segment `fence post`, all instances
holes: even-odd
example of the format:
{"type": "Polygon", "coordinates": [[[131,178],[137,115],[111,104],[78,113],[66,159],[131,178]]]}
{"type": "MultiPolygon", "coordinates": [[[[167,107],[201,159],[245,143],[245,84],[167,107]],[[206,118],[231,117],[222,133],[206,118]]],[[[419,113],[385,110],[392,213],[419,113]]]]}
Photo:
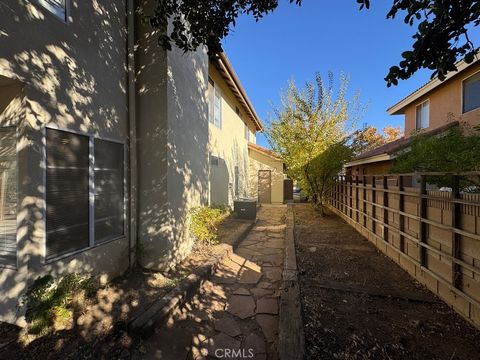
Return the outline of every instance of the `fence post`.
{"type": "Polygon", "coordinates": [[[427,207],[427,201],[426,194],[427,196],[426,183],[426,177],[423,175],[421,175],[420,199],[419,218],[419,259],[421,266],[427,267],[426,248],[422,245],[426,243],[427,235],[427,224],[423,221],[426,217],[427,207]]]}
{"type": "Polygon", "coordinates": [[[345,212],[345,208],[344,204],[345,200],[345,195],[344,178],[342,174],[341,179],[341,210],[339,210],[343,213],[345,212]]]}
{"type": "Polygon", "coordinates": [[[372,176],[372,230],[373,234],[376,234],[376,209],[377,211],[376,204],[376,189],[375,191],[376,185],[376,180],[375,176],[372,176]]]}
{"type": "MultiPolygon", "coordinates": [[[[451,209],[452,237],[452,255],[453,259],[459,259],[460,255],[460,235],[454,231],[457,229],[461,226],[461,205],[454,200],[460,199],[460,194],[459,177],[456,175],[452,175],[451,209]]],[[[461,284],[461,275],[460,266],[456,262],[452,260],[452,285],[457,288],[460,288],[461,284]]]]}
{"type": "Polygon", "coordinates": [[[367,178],[364,174],[363,179],[363,192],[362,196],[363,208],[363,225],[366,229],[367,227],[367,206],[366,199],[367,191],[366,187],[367,185],[367,178]]]}
{"type": "Polygon", "coordinates": [[[388,190],[388,178],[387,176],[383,176],[383,205],[384,209],[383,214],[383,224],[384,222],[383,231],[383,240],[387,242],[388,242],[388,238],[389,230],[388,226],[389,222],[388,216],[389,214],[388,210],[389,204],[389,194],[387,190],[388,190]]]}
{"type": "Polygon", "coordinates": [[[333,187],[332,205],[332,206],[336,208],[337,204],[337,179],[335,179],[333,187]]]}
{"type": "Polygon", "coordinates": [[[403,214],[405,210],[405,195],[403,194],[404,190],[404,178],[402,174],[398,177],[399,199],[399,238],[400,244],[399,244],[401,252],[405,253],[405,239],[403,235],[405,231],[405,218],[403,214]]]}
{"type": "Polygon", "coordinates": [[[349,177],[349,186],[350,192],[349,190],[350,195],[349,198],[350,214],[350,218],[353,219],[353,177],[351,174],[349,177]]]}
{"type": "Polygon", "coordinates": [[[356,175],[355,180],[355,201],[356,217],[356,221],[358,224],[359,220],[359,179],[358,175],[356,175]]]}

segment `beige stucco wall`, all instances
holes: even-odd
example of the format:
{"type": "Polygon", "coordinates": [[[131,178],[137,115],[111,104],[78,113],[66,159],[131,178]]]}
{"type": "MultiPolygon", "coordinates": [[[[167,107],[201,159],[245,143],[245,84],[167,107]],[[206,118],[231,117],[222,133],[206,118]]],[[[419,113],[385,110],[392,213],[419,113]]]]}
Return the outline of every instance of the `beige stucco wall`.
{"type": "MultiPolygon", "coordinates": [[[[216,87],[220,89],[222,96],[222,102],[221,106],[222,116],[222,124],[221,129],[209,122],[209,152],[214,156],[219,157],[219,166],[210,166],[210,204],[224,204],[233,205],[235,185],[235,166],[239,167],[239,197],[246,197],[249,195],[248,190],[248,170],[249,166],[248,147],[248,142],[245,138],[244,120],[241,120],[247,118],[237,100],[216,68],[214,64],[210,63],[209,68],[209,76],[214,82],[216,87]],[[241,112],[239,117],[236,112],[236,106],[241,112]]],[[[255,142],[255,128],[249,123],[250,135],[250,142],[255,142]]]]}
{"type": "MultiPolygon", "coordinates": [[[[208,79],[208,58],[204,49],[187,54],[175,48],[169,52],[162,50],[157,44],[158,35],[146,24],[137,19],[138,50],[136,55],[137,77],[137,102],[139,185],[139,222],[140,262],[145,268],[160,269],[173,265],[188,255],[193,244],[188,232],[187,219],[191,208],[208,203],[208,123],[206,98],[208,79]]],[[[151,7],[155,1],[147,0],[151,7]]]]}
{"type": "Polygon", "coordinates": [[[70,22],[64,23],[30,1],[7,0],[0,2],[0,76],[17,80],[16,84],[0,90],[0,96],[7,105],[1,105],[0,126],[13,124],[17,125],[19,137],[18,148],[18,180],[17,251],[18,265],[16,269],[0,268],[0,321],[21,322],[21,318],[15,308],[19,297],[31,281],[47,272],[56,275],[68,272],[95,272],[105,280],[123,272],[128,266],[128,239],[124,237],[115,241],[85,250],[79,253],[48,264],[44,263],[45,234],[44,169],[44,130],[46,125],[126,142],[127,137],[125,61],[126,57],[125,22],[125,2],[121,0],[105,2],[71,0],[70,22]]]}
{"type": "Polygon", "coordinates": [[[248,187],[249,196],[258,200],[258,170],[271,170],[271,200],[273,204],[280,204],[284,202],[283,194],[284,183],[283,162],[279,160],[255,150],[249,149],[250,166],[249,167],[249,189],[248,187]]]}
{"type": "Polygon", "coordinates": [[[409,105],[405,109],[405,135],[408,136],[415,132],[416,106],[429,99],[430,103],[430,118],[428,131],[437,128],[455,120],[467,123],[474,126],[480,124],[480,109],[475,109],[462,115],[462,81],[480,70],[480,61],[459,74],[455,76],[409,105]]]}
{"type": "Polygon", "coordinates": [[[383,161],[370,163],[348,167],[348,172],[354,176],[371,175],[375,175],[388,174],[390,169],[394,163],[390,161],[383,161]]]}

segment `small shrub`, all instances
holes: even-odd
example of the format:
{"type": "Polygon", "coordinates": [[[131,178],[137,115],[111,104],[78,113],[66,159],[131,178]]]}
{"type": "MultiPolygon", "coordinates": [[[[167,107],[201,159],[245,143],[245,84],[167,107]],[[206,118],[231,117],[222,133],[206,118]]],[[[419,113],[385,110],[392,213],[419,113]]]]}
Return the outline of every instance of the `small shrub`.
{"type": "Polygon", "coordinates": [[[190,220],[190,230],[195,239],[196,242],[211,245],[218,243],[218,226],[229,214],[229,210],[225,207],[212,206],[210,207],[200,207],[192,210],[190,220]]]}
{"type": "Polygon", "coordinates": [[[21,305],[26,307],[25,317],[29,327],[29,331],[34,334],[42,334],[58,320],[62,321],[71,317],[73,310],[73,299],[76,294],[83,291],[86,297],[93,297],[97,290],[95,282],[92,277],[86,277],[75,274],[68,274],[55,282],[51,275],[47,275],[37,278],[22,297],[21,301],[21,305]]]}

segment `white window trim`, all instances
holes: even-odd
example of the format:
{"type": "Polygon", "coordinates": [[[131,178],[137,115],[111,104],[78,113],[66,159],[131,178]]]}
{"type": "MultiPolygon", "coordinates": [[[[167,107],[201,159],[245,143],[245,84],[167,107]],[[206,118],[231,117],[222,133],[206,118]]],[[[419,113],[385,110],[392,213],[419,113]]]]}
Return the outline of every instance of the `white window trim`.
{"type": "Polygon", "coordinates": [[[461,90],[460,88],[461,93],[460,110],[460,114],[467,114],[471,112],[476,111],[480,109],[480,107],[464,112],[464,82],[474,76],[480,73],[480,70],[479,70],[475,72],[466,77],[463,78],[461,82],[461,90]]]}
{"type": "Polygon", "coordinates": [[[415,106],[415,130],[417,131],[421,130],[426,129],[429,127],[430,127],[430,108],[429,104],[430,100],[429,98],[419,103],[415,106]],[[428,103],[429,110],[428,113],[428,126],[424,127],[418,127],[418,123],[417,108],[421,106],[426,103],[428,103]]]}
{"type": "MultiPolygon", "coordinates": [[[[213,102],[212,106],[211,106],[213,114],[212,113],[211,120],[213,121],[210,121],[210,113],[208,114],[209,118],[209,122],[216,127],[220,129],[222,129],[223,123],[222,113],[223,105],[222,106],[223,99],[223,95],[221,91],[217,86],[215,81],[214,80],[210,78],[212,82],[213,88],[214,89],[213,96],[212,100],[213,102]],[[217,96],[219,99],[219,124],[218,126],[215,122],[215,100],[217,96]]],[[[209,113],[210,111],[210,105],[209,107],[209,113]]]]}
{"type": "Polygon", "coordinates": [[[18,156],[19,152],[19,137],[18,126],[14,125],[9,126],[3,126],[2,128],[15,128],[16,148],[15,161],[17,162],[16,179],[17,192],[17,196],[16,215],[15,227],[16,233],[16,258],[15,265],[4,264],[0,264],[0,269],[8,269],[17,270],[19,266],[18,261],[19,261],[18,254],[18,241],[19,243],[18,232],[19,224],[18,217],[20,212],[19,199],[18,192],[19,194],[19,170],[18,168],[19,160],[18,156]]]}
{"type": "Polygon", "coordinates": [[[215,91],[214,102],[215,100],[215,96],[217,96],[219,100],[219,125],[215,124],[215,103],[214,106],[214,121],[213,123],[217,128],[222,129],[223,123],[223,118],[222,114],[223,110],[223,103],[222,105],[223,96],[221,90],[216,87],[218,86],[214,86],[215,91]]]}
{"type": "MultiPolygon", "coordinates": [[[[125,239],[128,231],[126,218],[127,204],[127,165],[126,167],[127,151],[125,142],[112,138],[100,136],[90,132],[85,132],[59,127],[55,124],[48,124],[43,129],[42,139],[43,147],[42,161],[43,173],[43,185],[45,190],[43,195],[44,209],[44,216],[43,220],[44,224],[43,239],[41,259],[41,263],[45,265],[74,256],[79,254],[121,239],[125,239]],[[64,253],[48,258],[46,257],[47,252],[46,209],[47,205],[46,198],[46,192],[47,184],[46,175],[47,171],[46,140],[46,133],[47,129],[62,131],[78,135],[89,137],[89,245],[83,248],[64,253]],[[93,144],[95,139],[110,141],[123,145],[123,195],[123,234],[99,243],[95,243],[94,234],[94,214],[94,160],[94,148],[93,144]]],[[[18,141],[17,143],[17,152],[18,150],[18,141]]]]}
{"type": "Polygon", "coordinates": [[[247,142],[250,142],[250,129],[247,124],[248,123],[244,122],[244,137],[247,142]]]}
{"type": "Polygon", "coordinates": [[[70,0],[65,0],[65,7],[64,12],[60,13],[58,12],[56,8],[51,6],[46,0],[33,0],[34,4],[35,3],[49,14],[53,16],[55,18],[63,23],[68,23],[68,20],[70,16],[70,11],[71,7],[70,0]]]}

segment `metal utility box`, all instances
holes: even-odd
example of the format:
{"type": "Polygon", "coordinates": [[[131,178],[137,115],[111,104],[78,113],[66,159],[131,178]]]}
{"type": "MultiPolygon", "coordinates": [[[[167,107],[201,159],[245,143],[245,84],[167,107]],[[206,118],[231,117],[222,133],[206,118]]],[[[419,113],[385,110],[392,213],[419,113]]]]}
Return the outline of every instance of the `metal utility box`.
{"type": "Polygon", "coordinates": [[[257,201],[253,200],[243,199],[241,200],[235,200],[234,203],[234,211],[238,219],[256,220],[257,201]]]}

